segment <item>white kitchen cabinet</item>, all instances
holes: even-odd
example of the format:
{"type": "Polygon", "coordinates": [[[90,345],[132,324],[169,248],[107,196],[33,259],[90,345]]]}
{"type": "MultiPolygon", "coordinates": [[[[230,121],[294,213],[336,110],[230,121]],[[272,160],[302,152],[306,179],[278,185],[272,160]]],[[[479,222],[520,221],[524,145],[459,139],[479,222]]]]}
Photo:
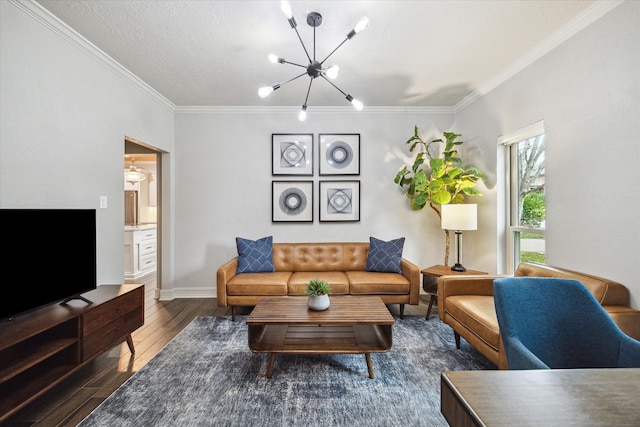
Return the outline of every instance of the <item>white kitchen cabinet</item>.
{"type": "Polygon", "coordinates": [[[145,275],[156,271],[157,261],[157,233],[155,224],[149,225],[125,226],[125,248],[124,252],[125,258],[125,280],[135,280],[145,275]]]}

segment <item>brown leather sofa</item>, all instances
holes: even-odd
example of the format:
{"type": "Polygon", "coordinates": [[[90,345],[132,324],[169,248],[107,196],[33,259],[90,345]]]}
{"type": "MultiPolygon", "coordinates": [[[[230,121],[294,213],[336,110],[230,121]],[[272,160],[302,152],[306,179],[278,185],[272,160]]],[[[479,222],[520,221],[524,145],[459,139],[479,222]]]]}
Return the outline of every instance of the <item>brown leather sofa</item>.
{"type": "MultiPolygon", "coordinates": [[[[493,298],[493,279],[500,276],[483,275],[479,276],[470,275],[468,276],[443,276],[438,279],[438,313],[441,320],[453,328],[457,348],[460,348],[460,337],[462,337],[500,369],[508,369],[506,358],[502,344],[493,298]]],[[[556,277],[577,279],[584,284],[623,331],[635,339],[640,340],[640,311],[629,307],[629,291],[627,287],[611,280],[552,266],[527,262],[519,264],[513,276],[556,277]]]]}
{"type": "Polygon", "coordinates": [[[305,295],[305,286],[312,278],[318,278],[328,281],[334,295],[375,295],[380,297],[385,304],[400,304],[400,317],[404,316],[404,304],[419,305],[420,287],[420,267],[402,257],[401,262],[402,274],[390,272],[365,272],[369,249],[369,242],[329,243],[274,243],[272,247],[275,272],[242,273],[236,274],[238,258],[234,258],[219,267],[217,271],[217,296],[218,306],[223,307],[231,306],[232,320],[236,320],[234,306],[255,306],[262,298],[305,295]]]}

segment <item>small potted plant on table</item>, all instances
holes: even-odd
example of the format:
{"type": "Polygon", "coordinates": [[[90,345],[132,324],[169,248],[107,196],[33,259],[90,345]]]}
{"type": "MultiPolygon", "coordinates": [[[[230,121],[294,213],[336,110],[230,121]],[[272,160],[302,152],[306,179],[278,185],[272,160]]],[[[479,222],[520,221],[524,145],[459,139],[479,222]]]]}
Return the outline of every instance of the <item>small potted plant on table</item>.
{"type": "Polygon", "coordinates": [[[328,309],[330,305],[329,294],[331,292],[331,288],[328,282],[317,278],[309,281],[306,286],[305,293],[309,296],[308,301],[308,308],[315,311],[322,311],[328,309]]]}

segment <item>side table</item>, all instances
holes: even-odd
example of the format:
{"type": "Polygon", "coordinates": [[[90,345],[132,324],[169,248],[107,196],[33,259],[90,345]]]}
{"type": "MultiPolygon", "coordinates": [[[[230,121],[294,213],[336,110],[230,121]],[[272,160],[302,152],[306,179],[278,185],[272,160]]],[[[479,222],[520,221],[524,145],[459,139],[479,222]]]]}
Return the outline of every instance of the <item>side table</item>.
{"type": "Polygon", "coordinates": [[[478,275],[489,274],[486,272],[468,269],[463,272],[453,271],[450,266],[440,265],[435,265],[428,268],[422,269],[421,271],[423,278],[423,289],[430,297],[428,308],[426,313],[425,320],[429,320],[430,313],[434,302],[437,298],[438,294],[437,281],[440,276],[449,275],[478,275]]]}

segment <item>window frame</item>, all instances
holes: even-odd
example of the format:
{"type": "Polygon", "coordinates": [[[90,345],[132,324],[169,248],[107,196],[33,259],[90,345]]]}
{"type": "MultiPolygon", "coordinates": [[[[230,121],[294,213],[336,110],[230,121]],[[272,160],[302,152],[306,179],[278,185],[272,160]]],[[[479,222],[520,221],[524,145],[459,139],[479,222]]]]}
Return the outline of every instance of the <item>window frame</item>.
{"type": "Polygon", "coordinates": [[[520,260],[520,239],[515,238],[517,233],[525,233],[541,234],[544,238],[546,229],[542,228],[527,227],[513,224],[517,222],[519,212],[518,205],[518,181],[519,179],[517,165],[517,144],[522,141],[536,137],[541,135],[545,135],[544,124],[544,119],[519,129],[511,133],[499,137],[498,144],[503,146],[505,163],[505,201],[506,259],[507,274],[514,274],[517,262],[516,259],[520,260]]]}

